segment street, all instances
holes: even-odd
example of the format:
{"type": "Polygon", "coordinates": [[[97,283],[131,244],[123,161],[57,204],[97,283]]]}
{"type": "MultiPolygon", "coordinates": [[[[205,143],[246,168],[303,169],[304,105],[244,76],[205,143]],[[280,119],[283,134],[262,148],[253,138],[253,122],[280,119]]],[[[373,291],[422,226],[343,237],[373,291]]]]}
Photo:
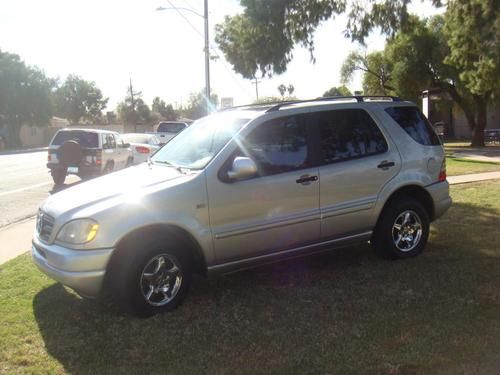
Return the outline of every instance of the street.
{"type": "MultiPolygon", "coordinates": [[[[47,155],[47,151],[40,152],[0,155],[0,228],[12,223],[16,222],[35,215],[40,204],[53,190],[54,184],[46,166],[47,155]]],[[[79,178],[75,176],[67,176],[66,185],[79,181],[79,178]]]]}

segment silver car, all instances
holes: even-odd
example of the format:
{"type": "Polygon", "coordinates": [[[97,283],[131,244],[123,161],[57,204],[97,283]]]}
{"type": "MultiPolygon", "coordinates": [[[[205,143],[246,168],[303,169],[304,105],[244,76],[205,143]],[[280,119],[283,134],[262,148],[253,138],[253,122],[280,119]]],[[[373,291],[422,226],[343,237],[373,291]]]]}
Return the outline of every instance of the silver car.
{"type": "Polygon", "coordinates": [[[451,204],[446,176],[444,149],[432,127],[414,104],[394,98],[346,97],[238,108],[220,112],[198,120],[156,153],[149,162],[80,184],[51,196],[40,207],[32,249],[33,260],[43,272],[85,296],[95,297],[105,290],[125,309],[139,316],[147,316],[176,308],[187,293],[193,272],[208,275],[233,271],[275,261],[369,241],[378,253],[388,258],[408,258],[422,253],[429,235],[429,223],[444,214],[451,204]]]}

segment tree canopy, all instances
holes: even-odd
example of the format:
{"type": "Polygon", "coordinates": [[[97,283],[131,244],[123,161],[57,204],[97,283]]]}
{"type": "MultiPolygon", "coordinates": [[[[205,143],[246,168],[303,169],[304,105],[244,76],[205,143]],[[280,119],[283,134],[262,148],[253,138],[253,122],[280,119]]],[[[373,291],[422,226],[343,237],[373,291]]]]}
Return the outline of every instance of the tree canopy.
{"type": "Polygon", "coordinates": [[[323,93],[323,97],[342,96],[352,96],[352,93],[346,86],[342,85],[343,86],[333,87],[323,93]]]}
{"type": "Polygon", "coordinates": [[[37,68],[28,66],[22,61],[18,55],[0,51],[0,115],[7,127],[7,131],[10,135],[11,140],[16,147],[19,143],[19,132],[22,124],[36,125],[37,126],[47,125],[52,115],[53,109],[51,99],[51,94],[55,84],[55,80],[46,77],[43,71],[37,68]]]}
{"type": "Polygon", "coordinates": [[[87,81],[76,75],[69,75],[61,86],[55,91],[56,105],[56,114],[69,120],[75,125],[82,119],[94,123],[98,121],[102,118],[102,112],[106,107],[109,98],[104,98],[101,91],[94,82],[87,81]]]}
{"type": "MultiPolygon", "coordinates": [[[[194,120],[202,117],[207,114],[207,102],[204,90],[196,93],[191,93],[188,101],[188,105],[182,111],[183,116],[194,120]]],[[[210,105],[214,111],[217,106],[219,101],[217,94],[212,92],[210,99],[210,105]]]]}

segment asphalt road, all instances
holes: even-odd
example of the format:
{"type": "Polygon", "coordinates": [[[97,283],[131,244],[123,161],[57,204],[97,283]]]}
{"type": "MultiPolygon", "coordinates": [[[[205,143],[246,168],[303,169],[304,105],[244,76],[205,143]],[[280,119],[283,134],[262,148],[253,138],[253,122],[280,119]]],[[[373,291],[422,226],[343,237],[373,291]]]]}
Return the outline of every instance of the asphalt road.
{"type": "MultiPolygon", "coordinates": [[[[0,228],[32,216],[36,215],[39,205],[54,191],[54,184],[46,166],[47,155],[47,151],[39,152],[15,154],[0,155],[0,228]]],[[[75,176],[68,176],[66,182],[70,184],[79,181],[79,178],[75,176]]]]}

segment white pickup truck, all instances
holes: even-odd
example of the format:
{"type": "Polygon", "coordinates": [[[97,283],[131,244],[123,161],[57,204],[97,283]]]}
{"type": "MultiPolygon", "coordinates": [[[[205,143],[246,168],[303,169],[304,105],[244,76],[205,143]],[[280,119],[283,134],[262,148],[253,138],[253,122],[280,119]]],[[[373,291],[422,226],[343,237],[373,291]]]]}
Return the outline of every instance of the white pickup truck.
{"type": "Polygon", "coordinates": [[[165,144],[186,128],[188,127],[188,124],[184,122],[172,121],[163,121],[158,124],[155,135],[159,138],[161,144],[165,144]]]}

